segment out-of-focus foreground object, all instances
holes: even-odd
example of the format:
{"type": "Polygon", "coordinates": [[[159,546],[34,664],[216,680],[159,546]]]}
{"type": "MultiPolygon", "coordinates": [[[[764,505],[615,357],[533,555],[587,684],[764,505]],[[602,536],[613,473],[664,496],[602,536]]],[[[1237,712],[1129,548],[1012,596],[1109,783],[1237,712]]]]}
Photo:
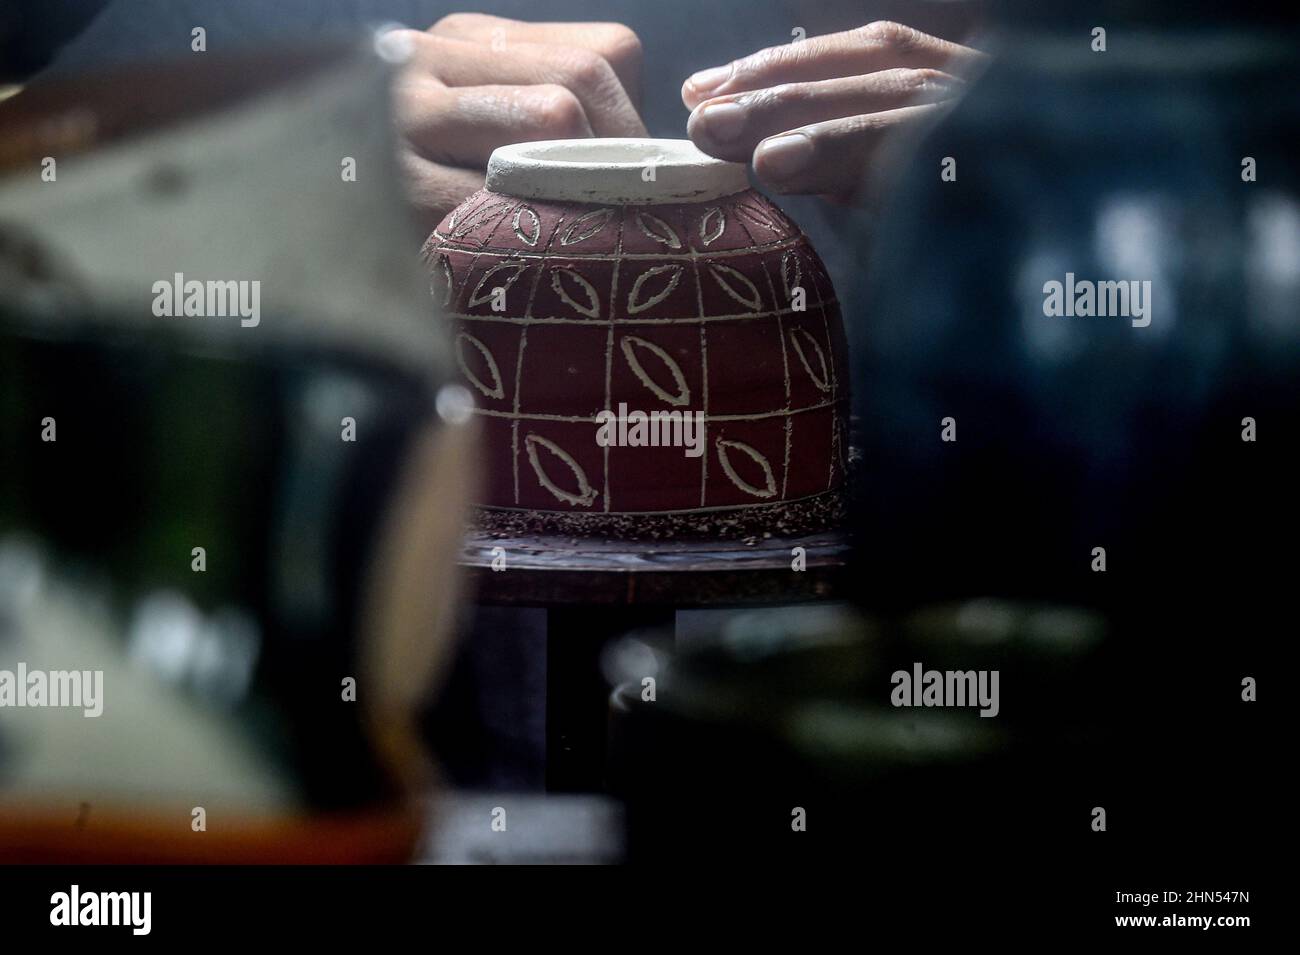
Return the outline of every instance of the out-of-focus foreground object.
{"type": "Polygon", "coordinates": [[[1270,713],[1248,693],[1247,678],[1286,685],[1277,657],[1289,625],[1300,364],[1300,97],[1293,39],[1268,29],[1218,24],[1206,5],[1180,6],[1167,23],[1129,2],[1054,23],[1056,7],[1009,18],[990,67],[953,111],[907,151],[889,206],[858,235],[875,249],[848,300],[867,304],[847,322],[860,339],[853,381],[862,437],[851,588],[861,616],[795,612],[737,617],[695,647],[625,643],[611,701],[610,786],[628,801],[629,858],[668,861],[704,851],[728,860],[867,862],[930,902],[944,882],[1006,894],[1032,881],[1064,897],[1075,874],[1168,872],[1227,871],[1271,841],[1269,806],[1282,750],[1269,745],[1270,713]],[[929,672],[947,689],[928,700],[914,691],[929,672]],[[1106,50],[1092,48],[1095,24],[1107,24],[1106,50]],[[1094,828],[1097,807],[1109,813],[1109,832],[1094,828]]]}
{"type": "Polygon", "coordinates": [[[108,0],[9,0],[0,11],[0,81],[24,81],[49,64],[61,47],[75,36],[107,6],[108,0]]]}
{"type": "MultiPolygon", "coordinates": [[[[1266,815],[1236,811],[1236,781],[1205,766],[1201,753],[1231,753],[1239,764],[1267,773],[1264,711],[1243,700],[1243,685],[1271,671],[1284,620],[1293,617],[1294,451],[1300,412],[1300,84],[1295,33],[1220,5],[1107,4],[1087,12],[1009,2],[992,64],[954,111],[912,146],[901,181],[875,231],[855,374],[864,460],[857,523],[862,602],[875,610],[981,597],[1066,603],[1107,615],[1106,667],[1077,667],[1058,699],[1081,705],[1110,738],[1059,792],[1082,808],[1124,801],[1125,829],[1173,852],[1205,852],[1253,843],[1266,815]],[[1208,805],[1222,807],[1215,826],[1198,818],[1208,805]]],[[[1020,788],[1048,792],[1058,782],[1025,768],[1020,788]]]]}
{"type": "Polygon", "coordinates": [[[433,320],[389,140],[388,63],[349,45],[235,59],[213,55],[28,89],[0,108],[0,700],[0,857],[12,860],[175,861],[398,861],[411,857],[431,776],[414,731],[414,718],[445,657],[457,594],[453,558],[474,469],[467,394],[453,384],[442,324],[433,320]]]}

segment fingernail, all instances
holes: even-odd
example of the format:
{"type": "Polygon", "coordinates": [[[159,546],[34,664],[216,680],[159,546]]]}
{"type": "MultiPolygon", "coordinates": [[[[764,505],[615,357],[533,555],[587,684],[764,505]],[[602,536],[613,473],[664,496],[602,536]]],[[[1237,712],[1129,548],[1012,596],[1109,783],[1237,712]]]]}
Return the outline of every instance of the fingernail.
{"type": "Polygon", "coordinates": [[[784,180],[792,177],[805,168],[812,159],[814,149],[812,141],[806,134],[794,133],[772,137],[760,143],[756,151],[755,163],[763,168],[758,170],[760,176],[777,180],[784,180]]]}
{"type": "Polygon", "coordinates": [[[727,143],[738,139],[746,123],[746,110],[741,105],[729,102],[709,105],[701,112],[699,119],[703,121],[705,134],[717,143],[727,143]]]}
{"type": "Polygon", "coordinates": [[[942,96],[948,96],[954,93],[959,87],[957,81],[950,79],[939,77],[927,80],[924,85],[924,92],[942,96]]]}
{"type": "Polygon", "coordinates": [[[731,75],[733,66],[729,65],[712,68],[693,74],[688,81],[697,93],[707,94],[723,84],[731,75]]]}

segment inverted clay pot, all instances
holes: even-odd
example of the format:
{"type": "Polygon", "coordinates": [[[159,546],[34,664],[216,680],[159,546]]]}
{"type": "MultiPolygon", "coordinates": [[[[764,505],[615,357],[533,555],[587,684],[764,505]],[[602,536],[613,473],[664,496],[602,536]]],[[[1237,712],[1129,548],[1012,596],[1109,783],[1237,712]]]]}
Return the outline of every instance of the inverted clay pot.
{"type": "Polygon", "coordinates": [[[749,188],[744,166],[708,158],[684,140],[603,139],[518,144],[495,150],[485,185],[439,224],[423,250],[433,275],[434,299],[454,324],[457,362],[484,425],[488,477],[480,498],[482,524],[496,528],[633,537],[678,534],[800,533],[826,528],[838,518],[847,462],[848,383],[845,342],[838,302],[823,265],[801,231],[766,198],[749,188]],[[666,418],[638,433],[638,413],[697,415],[702,428],[691,446],[637,443],[659,435],[689,443],[693,430],[662,432],[666,418]],[[627,417],[604,428],[602,412],[627,417]]]}

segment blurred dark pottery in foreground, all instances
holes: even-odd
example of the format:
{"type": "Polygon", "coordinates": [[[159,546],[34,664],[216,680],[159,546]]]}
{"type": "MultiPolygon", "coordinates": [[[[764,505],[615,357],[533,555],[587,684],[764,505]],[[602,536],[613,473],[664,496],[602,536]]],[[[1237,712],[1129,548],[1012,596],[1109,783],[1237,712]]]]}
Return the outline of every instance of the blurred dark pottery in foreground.
{"type": "MultiPolygon", "coordinates": [[[[863,455],[856,521],[860,603],[874,609],[981,596],[1067,602],[1102,611],[1110,621],[1103,665],[1066,679],[1110,739],[1078,802],[1128,799],[1126,825],[1154,840],[1183,844],[1205,805],[1240,798],[1229,779],[1194,768],[1205,753],[1232,753],[1246,765],[1258,765],[1265,712],[1241,702],[1241,678],[1268,673],[1294,547],[1294,447],[1300,398],[1300,193],[1294,159],[1300,144],[1300,86],[1293,34],[1245,27],[1196,30],[1168,22],[1157,32],[1137,18],[1109,20],[1108,53],[1094,53],[1080,15],[1042,13],[1037,26],[1000,35],[997,58],[952,113],[913,144],[875,236],[863,311],[848,322],[857,333],[855,380],[863,455]],[[1147,328],[1124,317],[1047,317],[1044,282],[1081,280],[1150,280],[1152,309],[1147,328]],[[957,159],[957,181],[939,180],[944,156],[957,159]],[[957,442],[940,441],[943,418],[956,420],[957,442]],[[1257,182],[1242,181],[1242,158],[1256,160],[1257,182]],[[1241,440],[1245,416],[1257,422],[1258,441],[1241,440]],[[1106,573],[1092,572],[1095,547],[1106,548],[1106,573]]],[[[1251,823],[1228,802],[1216,845],[1250,837],[1251,823]]]]}
{"type": "MultiPolygon", "coordinates": [[[[445,333],[428,315],[427,292],[413,255],[419,238],[398,191],[387,113],[390,67],[366,50],[347,45],[242,59],[208,57],[27,90],[0,112],[0,279],[0,545],[44,558],[43,607],[26,616],[60,626],[49,606],[82,614],[106,598],[94,632],[58,632],[70,668],[107,647],[118,675],[94,737],[141,773],[98,773],[73,765],[81,727],[24,741],[25,724],[0,719],[0,830],[31,858],[168,861],[395,860],[411,850],[414,790],[428,778],[409,726],[441,656],[453,604],[451,555],[471,460],[439,404],[450,369],[445,333]],[[229,762],[262,775],[213,794],[159,755],[151,761],[149,716],[182,710],[195,739],[220,739],[229,762]],[[239,315],[158,316],[150,285],[177,272],[198,280],[257,281],[261,288],[261,320],[245,327],[239,315]],[[65,846],[61,807],[84,801],[104,823],[65,846]],[[177,806],[206,805],[223,822],[200,844],[177,806]],[[60,141],[58,185],[38,181],[48,136],[71,134],[77,141],[60,141]],[[320,156],[351,155],[366,172],[353,184],[341,180],[337,160],[313,166],[320,156]],[[192,570],[192,547],[206,550],[206,570],[192,570]],[[42,441],[45,417],[57,422],[57,440],[42,441]],[[357,681],[355,704],[342,696],[348,677],[357,681]],[[277,793],[276,801],[239,800],[248,793],[277,793]],[[123,700],[128,675],[145,689],[123,700]],[[345,418],[354,420],[356,441],[343,440],[345,418]]],[[[0,646],[4,667],[37,644],[0,646]]]]}
{"type": "Polygon", "coordinates": [[[1097,617],[1066,609],[985,602],[929,609],[904,619],[865,618],[848,611],[810,613],[806,608],[753,612],[734,618],[702,646],[661,654],[650,665],[644,647],[632,641],[621,648],[628,680],[611,694],[609,786],[627,802],[630,860],[668,860],[693,851],[728,860],[816,860],[856,853],[902,851],[917,840],[948,840],[992,850],[1010,834],[1069,835],[1068,821],[1054,816],[1045,794],[1059,791],[1098,741],[1079,701],[1069,696],[1070,672],[1087,668],[1102,634],[1097,617]],[[890,674],[920,659],[930,668],[1001,668],[1000,716],[981,718],[977,709],[893,708],[890,674]],[[637,673],[656,677],[656,700],[645,701],[637,673]],[[808,814],[806,832],[790,828],[796,806],[808,814]],[[1079,638],[1062,636],[1061,625],[1078,624],[1079,638]],[[1021,679],[1026,670],[1037,675],[1036,685],[1021,679]],[[1037,705],[1048,695],[1056,697],[1050,708],[1037,705]]]}
{"type": "Polygon", "coordinates": [[[1121,15],[1112,20],[1109,54],[1091,53],[1089,23],[1062,28],[1045,12],[1032,30],[1001,36],[1001,55],[954,112],[916,144],[874,236],[865,309],[848,322],[859,338],[855,382],[862,446],[854,591],[870,625],[841,618],[817,635],[791,617],[750,618],[705,649],[662,656],[655,703],[642,701],[634,672],[612,695],[610,788],[627,798],[631,859],[666,859],[704,852],[724,861],[861,858],[978,878],[1029,856],[1069,850],[1070,867],[1121,859],[1210,857],[1257,834],[1232,775],[1206,769],[1207,754],[1259,767],[1263,712],[1240,702],[1240,677],[1268,670],[1267,642],[1280,602],[1291,473],[1282,463],[1295,431],[1300,271],[1300,214],[1290,157],[1296,154],[1300,90],[1285,38],[1261,33],[1152,35],[1121,15]],[[933,669],[999,669],[1002,712],[983,720],[970,711],[891,708],[890,673],[918,662],[933,669]],[[1152,324],[1140,329],[1125,318],[1049,318],[1043,314],[1043,282],[1083,279],[1152,281],[1152,324]],[[1123,841],[1099,841],[1089,825],[1094,806],[1108,807],[1123,841]],[[1241,157],[1257,159],[1259,182],[1241,182],[1241,157]],[[957,158],[957,182],[939,181],[943,156],[957,158]],[[791,832],[791,809],[808,809],[808,832],[791,832]],[[1242,442],[1242,417],[1257,419],[1260,441],[1242,442]],[[939,441],[944,416],[957,419],[957,443],[939,441]],[[1091,572],[1095,546],[1107,548],[1107,572],[1091,572]],[[1206,807],[1220,824],[1207,833],[1206,807]]]}

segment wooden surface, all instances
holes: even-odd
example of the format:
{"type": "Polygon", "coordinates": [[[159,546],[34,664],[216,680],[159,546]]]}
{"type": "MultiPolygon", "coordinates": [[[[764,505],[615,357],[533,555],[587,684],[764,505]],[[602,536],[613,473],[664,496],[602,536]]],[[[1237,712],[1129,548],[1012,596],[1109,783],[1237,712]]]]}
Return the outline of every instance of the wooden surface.
{"type": "Polygon", "coordinates": [[[546,536],[496,537],[475,529],[466,535],[459,561],[469,574],[479,604],[550,607],[579,606],[667,606],[678,608],[756,605],[836,598],[841,592],[843,571],[849,548],[846,532],[838,531],[796,538],[754,538],[746,540],[647,541],[637,542],[546,536]],[[794,547],[805,549],[806,570],[792,570],[794,547]],[[505,570],[493,571],[494,548],[504,550],[505,570]]]}
{"type": "Polygon", "coordinates": [[[478,604],[547,608],[547,791],[591,794],[603,788],[609,690],[600,671],[600,653],[611,639],[635,629],[652,626],[672,629],[675,609],[792,603],[841,596],[849,546],[845,531],[794,538],[760,537],[739,540],[617,541],[544,535],[508,536],[476,530],[466,534],[459,562],[468,571],[478,604]],[[803,548],[803,570],[794,571],[795,548],[803,548]],[[504,569],[493,571],[493,561],[504,556],[504,569]]]}

